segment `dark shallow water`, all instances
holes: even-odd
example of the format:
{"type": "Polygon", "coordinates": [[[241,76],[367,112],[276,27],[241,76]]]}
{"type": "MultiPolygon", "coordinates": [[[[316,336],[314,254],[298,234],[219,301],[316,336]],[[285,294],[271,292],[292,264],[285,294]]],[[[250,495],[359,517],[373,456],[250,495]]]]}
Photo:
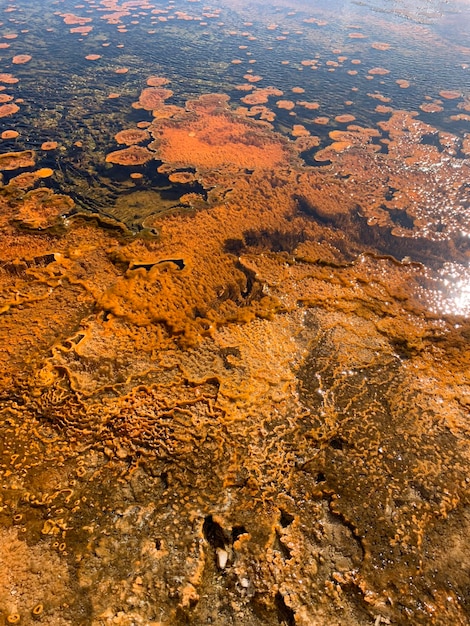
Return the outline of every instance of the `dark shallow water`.
{"type": "MultiPolygon", "coordinates": [[[[66,146],[88,131],[99,133],[100,149],[107,150],[114,132],[129,117],[129,107],[149,74],[162,74],[171,79],[177,105],[201,93],[213,91],[230,92],[235,107],[237,92],[233,89],[244,82],[247,71],[263,77],[256,86],[272,85],[284,90],[287,99],[291,88],[298,86],[306,90],[301,99],[318,101],[321,105],[319,115],[332,117],[346,112],[356,116],[358,123],[374,124],[376,101],[366,95],[375,91],[392,100],[394,108],[417,109],[426,97],[437,98],[440,90],[468,91],[469,80],[468,57],[470,43],[468,33],[469,7],[464,3],[412,7],[405,3],[313,3],[308,11],[301,4],[298,10],[255,5],[237,12],[225,6],[209,8],[198,2],[154,3],[146,9],[135,8],[113,25],[104,20],[102,7],[92,3],[46,2],[39,11],[35,2],[23,2],[3,20],[2,35],[17,34],[0,56],[3,72],[13,72],[21,81],[12,89],[14,97],[26,100],[13,123],[23,131],[15,144],[20,148],[36,147],[45,138],[61,140],[66,146]],[[86,37],[70,33],[59,14],[69,13],[90,19],[93,29],[86,37]],[[24,65],[12,65],[11,60],[14,54],[32,54],[32,60],[24,65]],[[368,71],[376,66],[389,69],[389,75],[369,77],[368,71]],[[319,70],[312,71],[300,62],[318,58],[319,70]],[[373,42],[385,42],[391,46],[386,52],[372,48],[373,42]],[[395,82],[399,79],[411,81],[410,89],[400,89],[395,82]],[[120,92],[121,98],[113,102],[107,99],[109,92],[120,92]],[[193,21],[178,19],[178,11],[188,12],[193,21]],[[84,60],[87,54],[98,54],[102,57],[95,61],[84,60]],[[128,74],[116,75],[115,70],[124,67],[129,69],[128,74]],[[325,26],[307,22],[313,17],[325,26]],[[127,32],[118,33],[117,26],[125,27],[127,32]],[[361,34],[361,39],[350,38],[351,34],[361,34]],[[231,63],[235,58],[243,62],[237,65],[231,63]],[[360,60],[360,65],[352,65],[351,60],[360,60]],[[153,6],[162,14],[152,14],[153,6]]],[[[448,101],[442,113],[432,115],[432,121],[439,129],[462,133],[464,127],[448,119],[455,110],[456,101],[448,101]]],[[[286,132],[293,121],[308,124],[312,117],[296,106],[296,119],[280,111],[275,127],[286,132]]],[[[13,119],[2,119],[2,128],[9,128],[13,119]]],[[[325,131],[338,126],[333,121],[325,131]]]]}

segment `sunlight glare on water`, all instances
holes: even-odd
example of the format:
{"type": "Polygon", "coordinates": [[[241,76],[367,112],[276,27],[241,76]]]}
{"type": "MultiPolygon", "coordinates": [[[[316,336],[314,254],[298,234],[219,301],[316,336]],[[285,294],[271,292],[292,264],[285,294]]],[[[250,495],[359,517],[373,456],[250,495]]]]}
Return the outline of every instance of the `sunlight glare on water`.
{"type": "Polygon", "coordinates": [[[470,316],[470,268],[448,263],[440,270],[438,282],[443,288],[435,294],[435,300],[431,299],[432,304],[430,308],[435,314],[461,316],[466,317],[470,316]]]}

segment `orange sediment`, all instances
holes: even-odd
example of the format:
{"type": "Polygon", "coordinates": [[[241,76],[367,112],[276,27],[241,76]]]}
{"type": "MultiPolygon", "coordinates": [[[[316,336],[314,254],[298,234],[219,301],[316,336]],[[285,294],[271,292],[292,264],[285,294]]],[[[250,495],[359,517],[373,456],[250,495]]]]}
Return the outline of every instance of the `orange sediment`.
{"type": "Polygon", "coordinates": [[[45,151],[55,150],[58,146],[58,143],[55,141],[46,141],[48,142],[43,142],[41,146],[41,149],[45,151]]]}
{"type": "Polygon", "coordinates": [[[154,150],[157,158],[178,168],[191,166],[204,171],[226,167],[247,168],[272,168],[288,160],[288,151],[280,141],[273,141],[263,124],[249,121],[232,114],[227,105],[228,97],[223,95],[201,96],[203,97],[187,104],[188,112],[181,114],[170,120],[155,121],[149,129],[155,140],[148,146],[154,150]]]}

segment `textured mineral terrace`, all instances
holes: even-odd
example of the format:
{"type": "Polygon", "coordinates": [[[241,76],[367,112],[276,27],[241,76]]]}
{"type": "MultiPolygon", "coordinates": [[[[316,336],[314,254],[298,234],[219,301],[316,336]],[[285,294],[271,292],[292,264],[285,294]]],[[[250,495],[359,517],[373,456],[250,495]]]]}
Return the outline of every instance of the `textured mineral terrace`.
{"type": "MultiPolygon", "coordinates": [[[[33,151],[1,154],[0,167],[6,177],[0,191],[1,504],[0,579],[1,623],[45,624],[49,626],[215,624],[222,626],[420,624],[465,625],[469,618],[469,437],[470,373],[468,299],[462,298],[470,249],[468,207],[469,165],[460,152],[468,143],[418,121],[414,113],[394,109],[378,128],[366,128],[349,118],[316,155],[317,166],[308,166],[300,156],[319,141],[304,132],[290,142],[274,132],[267,121],[254,121],[245,110],[233,111],[225,94],[208,94],[179,107],[165,103],[171,93],[164,78],[152,77],[133,107],[154,113],[148,128],[122,128],[106,160],[111,168],[127,168],[138,181],[140,165],[151,162],[176,185],[197,181],[199,191],[182,195],[178,211],[147,217],[146,228],[153,236],[135,237],[119,221],[80,212],[71,198],[53,191],[33,151]]],[[[247,105],[267,102],[261,91],[247,105]]]]}

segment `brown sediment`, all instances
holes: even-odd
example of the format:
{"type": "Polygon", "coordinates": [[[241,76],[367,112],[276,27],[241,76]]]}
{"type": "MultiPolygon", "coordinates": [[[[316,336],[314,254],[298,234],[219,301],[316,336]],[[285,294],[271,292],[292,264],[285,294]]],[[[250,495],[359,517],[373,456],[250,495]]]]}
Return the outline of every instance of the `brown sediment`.
{"type": "MultiPolygon", "coordinates": [[[[29,191],[26,195],[14,219],[22,226],[35,230],[48,228],[58,224],[60,216],[69,212],[73,208],[74,203],[69,197],[55,194],[49,189],[45,188],[40,188],[29,191]]],[[[39,178],[49,178],[54,172],[49,168],[43,168],[33,173],[39,178]]]]}
{"type": "Polygon", "coordinates": [[[246,104],[254,105],[267,103],[270,96],[282,96],[283,94],[282,90],[272,87],[267,87],[265,88],[257,88],[251,93],[240,99],[246,104]]]}
{"type": "MultiPolygon", "coordinates": [[[[268,122],[273,122],[276,118],[276,114],[269,108],[265,106],[261,105],[256,105],[251,107],[247,110],[240,112],[248,117],[258,117],[258,119],[267,121],[268,122]]],[[[241,107],[234,111],[237,113],[240,111],[241,107]]]]}
{"type": "Polygon", "coordinates": [[[76,26],[78,27],[74,27],[70,28],[70,32],[73,33],[77,33],[83,35],[87,35],[93,30],[93,26],[76,26]]]}
{"type": "Polygon", "coordinates": [[[12,74],[8,73],[0,73],[0,83],[11,84],[15,84],[19,82],[19,79],[13,76],[12,74]]]}
{"type": "Polygon", "coordinates": [[[303,107],[308,110],[315,110],[319,108],[320,104],[316,102],[301,101],[297,101],[297,105],[303,107]]]}
{"type": "Polygon", "coordinates": [[[106,157],[106,162],[126,166],[131,166],[142,165],[153,159],[155,155],[147,149],[147,148],[135,145],[131,145],[130,147],[108,153],[106,157]]]}
{"type": "Polygon", "coordinates": [[[451,90],[442,90],[439,92],[439,96],[445,99],[451,100],[460,98],[463,94],[459,91],[451,90]]]}
{"type": "Polygon", "coordinates": [[[122,130],[115,135],[115,139],[117,143],[122,144],[129,146],[136,144],[142,143],[150,138],[150,134],[145,129],[133,128],[122,130]]]}
{"type": "Polygon", "coordinates": [[[377,152],[381,149],[378,145],[371,143],[372,138],[380,137],[380,133],[375,129],[364,128],[359,126],[350,125],[346,131],[335,130],[329,132],[329,137],[334,141],[330,145],[316,152],[315,157],[315,161],[327,161],[331,159],[335,159],[335,154],[340,153],[353,146],[360,147],[365,150],[373,152],[377,152]]]}
{"type": "Polygon", "coordinates": [[[381,101],[379,102],[387,103],[391,101],[391,99],[390,97],[386,97],[381,94],[377,92],[373,93],[368,93],[367,95],[372,98],[381,101]]]}
{"type": "Polygon", "coordinates": [[[137,102],[138,107],[150,111],[157,110],[163,107],[166,100],[174,94],[171,90],[161,87],[148,87],[143,89],[139,97],[138,104],[137,102]]]}
{"type": "Polygon", "coordinates": [[[449,116],[449,120],[450,119],[453,121],[470,121],[470,115],[466,114],[455,114],[457,115],[453,115],[449,116]]]}
{"type": "Polygon", "coordinates": [[[7,117],[14,114],[19,111],[19,107],[17,104],[11,103],[6,103],[8,104],[4,104],[0,105],[0,118],[7,117]]]}
{"type": "Polygon", "coordinates": [[[390,70],[380,67],[376,67],[369,70],[368,69],[368,74],[373,75],[386,75],[390,73],[390,70]]]}
{"type": "Polygon", "coordinates": [[[375,107],[375,111],[379,113],[386,113],[384,114],[390,113],[393,111],[393,107],[388,106],[384,105],[378,105],[375,107]]]}
{"type": "Polygon", "coordinates": [[[41,150],[48,151],[57,149],[58,145],[58,142],[54,141],[46,141],[48,142],[43,142],[41,146],[41,150]]]}
{"type": "Polygon", "coordinates": [[[258,75],[250,74],[245,74],[244,77],[244,79],[248,81],[250,83],[254,83],[258,82],[262,80],[262,77],[258,75]]]}
{"type": "Polygon", "coordinates": [[[35,155],[34,151],[30,150],[18,152],[12,152],[0,154],[0,170],[16,170],[14,169],[29,167],[34,166],[35,162],[35,155]]]}
{"type": "Polygon", "coordinates": [[[295,107],[295,102],[294,102],[290,100],[280,100],[276,101],[276,106],[281,109],[290,110],[294,109],[295,107]]]}
{"type": "Polygon", "coordinates": [[[463,139],[462,141],[462,145],[461,149],[464,154],[468,156],[470,156],[470,134],[466,134],[463,139]]]}
{"type": "Polygon", "coordinates": [[[309,24],[314,24],[318,26],[325,26],[329,23],[325,20],[320,20],[314,17],[310,17],[308,18],[304,18],[303,21],[304,23],[309,24]]]}
{"type": "Polygon", "coordinates": [[[320,137],[316,136],[308,135],[310,136],[304,135],[297,138],[295,142],[296,149],[300,153],[310,150],[315,147],[317,147],[320,145],[321,141],[320,137]]]}
{"type": "Polygon", "coordinates": [[[291,133],[294,137],[305,137],[310,135],[310,131],[308,131],[304,125],[298,124],[294,124],[291,133]]]}
{"type": "Polygon", "coordinates": [[[317,124],[321,125],[325,125],[329,123],[329,118],[325,116],[321,116],[314,118],[312,121],[317,124]]]}
{"type": "Polygon", "coordinates": [[[176,183],[185,184],[191,183],[197,180],[197,176],[191,172],[172,172],[169,176],[169,180],[176,183]]]}
{"type": "Polygon", "coordinates": [[[92,18],[88,17],[81,16],[71,13],[63,13],[65,14],[60,14],[64,21],[64,24],[69,25],[83,25],[92,22],[92,18]]]}
{"type": "Polygon", "coordinates": [[[425,102],[427,103],[422,103],[419,108],[423,111],[429,113],[441,112],[444,110],[441,102],[425,102]]]}
{"type": "Polygon", "coordinates": [[[11,178],[9,182],[7,187],[13,190],[20,189],[26,191],[31,189],[37,184],[38,178],[36,172],[23,172],[11,178]]]}
{"type": "Polygon", "coordinates": [[[391,44],[386,43],[382,42],[373,42],[371,45],[371,47],[378,50],[385,51],[389,50],[391,48],[391,44]]]}
{"type": "Polygon", "coordinates": [[[0,583],[0,599],[5,615],[5,624],[11,624],[32,623],[28,620],[41,619],[45,605],[47,608],[47,618],[51,623],[65,625],[70,623],[62,620],[63,605],[73,600],[70,588],[70,576],[66,565],[57,550],[46,543],[39,545],[29,546],[22,536],[21,527],[11,529],[1,528],[0,533],[1,540],[0,557],[4,562],[9,562],[8,575],[3,577],[0,583]],[[21,589],[21,598],[10,595],[12,587],[16,590],[21,589]],[[33,564],[39,564],[37,572],[33,564]]]}
{"type": "Polygon", "coordinates": [[[12,58],[11,62],[15,65],[23,65],[24,63],[28,63],[33,57],[29,54],[17,54],[12,58]]]}
{"type": "Polygon", "coordinates": [[[156,120],[161,119],[167,119],[172,118],[182,113],[183,109],[175,105],[165,105],[167,104],[161,106],[161,108],[156,109],[152,111],[152,115],[156,120]]]}
{"type": "Polygon", "coordinates": [[[146,83],[149,87],[160,87],[170,82],[167,78],[158,76],[151,76],[147,78],[146,83]]]}
{"type": "Polygon", "coordinates": [[[343,123],[349,123],[353,121],[357,118],[353,115],[349,114],[341,114],[343,115],[339,115],[334,118],[336,122],[343,123]]]}
{"type": "Polygon", "coordinates": [[[462,109],[470,112],[470,96],[467,96],[464,100],[457,105],[459,109],[462,109]]]}

